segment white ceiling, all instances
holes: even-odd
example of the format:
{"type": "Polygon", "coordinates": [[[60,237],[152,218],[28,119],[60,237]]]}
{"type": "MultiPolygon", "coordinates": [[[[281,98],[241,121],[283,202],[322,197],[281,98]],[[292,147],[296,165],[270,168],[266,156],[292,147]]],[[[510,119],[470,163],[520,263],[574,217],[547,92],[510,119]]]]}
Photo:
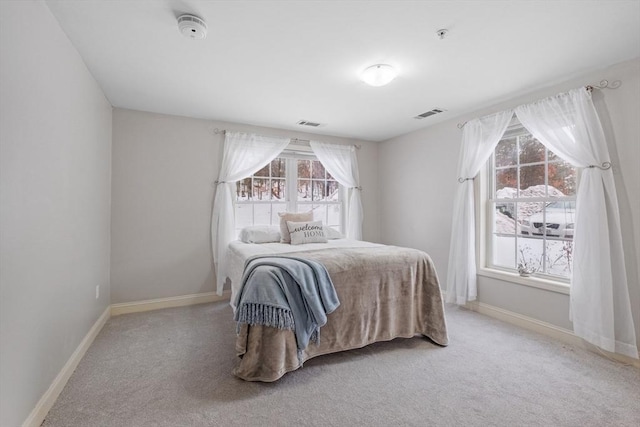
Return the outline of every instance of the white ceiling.
{"type": "Polygon", "coordinates": [[[410,132],[585,72],[640,56],[640,0],[586,1],[208,1],[186,0],[47,0],[47,4],[114,106],[147,111],[379,141],[410,132]],[[359,80],[360,70],[375,63],[390,63],[400,71],[399,77],[386,87],[370,87],[359,80]],[[196,41],[184,38],[177,29],[176,17],[183,13],[195,13],[208,23],[207,39],[196,41]],[[449,111],[423,120],[412,118],[437,106],[449,111]],[[316,129],[295,125],[301,119],[327,124],[316,129]],[[436,36],[436,30],[443,28],[450,30],[443,41],[436,36]]]}

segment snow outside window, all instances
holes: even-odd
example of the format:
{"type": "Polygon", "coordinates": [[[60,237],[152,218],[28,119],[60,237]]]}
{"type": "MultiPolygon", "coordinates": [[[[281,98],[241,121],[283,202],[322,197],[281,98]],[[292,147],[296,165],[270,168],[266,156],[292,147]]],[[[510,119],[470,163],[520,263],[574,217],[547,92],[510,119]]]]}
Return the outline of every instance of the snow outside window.
{"type": "Polygon", "coordinates": [[[548,150],[524,128],[519,125],[508,128],[488,163],[489,188],[488,213],[490,231],[487,235],[487,262],[489,267],[519,272],[522,276],[530,274],[554,280],[567,281],[571,275],[577,186],[577,169],[548,150]]]}
{"type": "Polygon", "coordinates": [[[310,210],[314,211],[314,220],[323,222],[323,224],[343,233],[343,197],[341,186],[325,169],[321,163],[314,156],[283,154],[255,174],[236,183],[236,201],[235,205],[236,225],[236,234],[245,226],[258,225],[268,225],[277,226],[281,223],[277,212],[306,212],[310,210]]]}

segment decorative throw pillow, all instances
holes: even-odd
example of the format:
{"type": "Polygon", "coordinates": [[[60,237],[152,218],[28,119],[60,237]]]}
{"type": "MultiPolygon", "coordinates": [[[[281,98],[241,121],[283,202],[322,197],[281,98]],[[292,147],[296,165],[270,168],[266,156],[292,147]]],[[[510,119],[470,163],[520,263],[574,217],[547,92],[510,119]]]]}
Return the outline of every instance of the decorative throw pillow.
{"type": "Polygon", "coordinates": [[[279,212],[278,214],[280,217],[280,221],[281,243],[291,243],[290,234],[287,225],[287,221],[300,222],[313,221],[313,211],[303,213],[299,213],[279,212]]]}
{"type": "Polygon", "coordinates": [[[265,243],[280,242],[281,234],[278,227],[264,226],[249,226],[243,228],[239,234],[239,238],[242,242],[247,243],[265,243]]]}
{"type": "Polygon", "coordinates": [[[336,239],[340,239],[344,238],[344,235],[332,227],[324,226],[324,231],[327,238],[327,239],[331,240],[336,239]]]}
{"type": "Polygon", "coordinates": [[[291,244],[294,245],[310,243],[326,243],[327,241],[322,221],[298,222],[287,221],[288,230],[290,234],[291,244]]]}

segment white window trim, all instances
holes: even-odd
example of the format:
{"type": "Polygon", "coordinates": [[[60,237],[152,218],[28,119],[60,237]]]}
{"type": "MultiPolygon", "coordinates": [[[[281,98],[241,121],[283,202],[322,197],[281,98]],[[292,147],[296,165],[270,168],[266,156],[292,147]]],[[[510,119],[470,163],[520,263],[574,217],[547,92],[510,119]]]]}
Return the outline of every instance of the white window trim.
{"type": "Polygon", "coordinates": [[[476,217],[476,254],[477,275],[540,289],[568,295],[570,294],[570,285],[569,280],[555,279],[534,276],[524,277],[514,272],[488,266],[487,258],[488,242],[487,237],[491,228],[490,218],[487,214],[489,201],[488,195],[489,187],[489,172],[490,166],[484,166],[481,170],[474,183],[474,189],[476,196],[476,207],[475,211],[476,217]]]}
{"type": "Polygon", "coordinates": [[[522,285],[568,295],[570,294],[570,288],[569,283],[565,283],[554,280],[550,280],[539,277],[529,276],[531,277],[523,277],[516,273],[501,270],[494,268],[483,267],[478,270],[477,275],[480,276],[496,279],[522,285]]]}

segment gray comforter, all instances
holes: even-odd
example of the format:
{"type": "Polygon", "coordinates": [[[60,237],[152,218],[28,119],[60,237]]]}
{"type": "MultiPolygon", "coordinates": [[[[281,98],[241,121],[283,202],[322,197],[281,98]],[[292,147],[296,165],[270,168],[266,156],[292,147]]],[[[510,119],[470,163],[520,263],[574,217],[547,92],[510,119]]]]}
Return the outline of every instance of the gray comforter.
{"type": "Polygon", "coordinates": [[[340,306],[332,313],[327,316],[327,323],[322,329],[322,339],[318,346],[311,342],[302,352],[302,361],[298,357],[297,343],[293,331],[258,325],[243,325],[236,341],[236,352],[242,358],[233,373],[244,380],[253,381],[275,381],[286,373],[300,368],[303,361],[320,355],[362,347],[374,342],[391,340],[400,337],[410,338],[418,333],[443,346],[448,345],[448,338],[442,298],[437,275],[430,257],[422,251],[399,247],[383,246],[371,248],[360,248],[330,249],[296,253],[296,256],[322,263],[328,271],[340,300],[340,306]]]}

